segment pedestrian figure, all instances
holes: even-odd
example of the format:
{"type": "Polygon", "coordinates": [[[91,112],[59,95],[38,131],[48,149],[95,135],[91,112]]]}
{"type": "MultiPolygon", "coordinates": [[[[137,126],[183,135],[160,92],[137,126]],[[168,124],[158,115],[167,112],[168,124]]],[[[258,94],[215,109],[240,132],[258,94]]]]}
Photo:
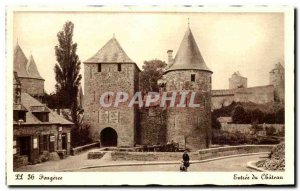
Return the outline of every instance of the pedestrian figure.
{"type": "Polygon", "coordinates": [[[185,171],[187,171],[187,169],[189,166],[190,165],[189,162],[190,159],[188,153],[187,155],[187,150],[185,150],[183,156],[182,155],[183,163],[184,168],[185,166],[185,171]]]}
{"type": "Polygon", "coordinates": [[[181,161],[180,170],[180,171],[185,172],[187,171],[187,169],[184,165],[184,161],[181,161]]]}

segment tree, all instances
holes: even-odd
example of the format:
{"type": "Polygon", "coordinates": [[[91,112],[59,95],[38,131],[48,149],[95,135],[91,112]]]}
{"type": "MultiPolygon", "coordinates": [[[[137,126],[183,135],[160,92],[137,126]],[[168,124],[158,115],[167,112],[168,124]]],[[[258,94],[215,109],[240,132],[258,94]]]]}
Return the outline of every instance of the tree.
{"type": "Polygon", "coordinates": [[[238,105],[238,107],[237,105],[233,111],[232,115],[232,119],[233,123],[242,124],[243,124],[245,120],[244,119],[246,115],[246,111],[245,110],[242,106],[238,105]]]}
{"type": "Polygon", "coordinates": [[[143,70],[140,74],[140,90],[146,93],[151,91],[152,92],[158,92],[159,90],[159,88],[157,84],[158,79],[160,79],[161,78],[163,74],[163,69],[168,65],[163,61],[159,60],[155,59],[156,60],[144,61],[143,70]]]}
{"type": "Polygon", "coordinates": [[[255,110],[250,111],[251,115],[251,122],[253,122],[257,121],[259,123],[263,123],[264,121],[264,114],[261,110],[257,109],[253,109],[255,110]]]}
{"type": "Polygon", "coordinates": [[[71,112],[72,121],[75,123],[75,127],[78,128],[79,124],[78,113],[80,113],[78,106],[77,99],[77,95],[80,84],[82,77],[79,73],[80,71],[80,65],[81,63],[77,54],[76,55],[77,47],[77,43],[73,43],[73,36],[74,24],[69,21],[64,24],[62,31],[59,31],[57,35],[58,39],[58,45],[55,46],[55,50],[56,58],[57,62],[54,68],[55,73],[56,85],[56,90],[58,98],[60,103],[62,103],[61,107],[69,108],[71,112]]]}

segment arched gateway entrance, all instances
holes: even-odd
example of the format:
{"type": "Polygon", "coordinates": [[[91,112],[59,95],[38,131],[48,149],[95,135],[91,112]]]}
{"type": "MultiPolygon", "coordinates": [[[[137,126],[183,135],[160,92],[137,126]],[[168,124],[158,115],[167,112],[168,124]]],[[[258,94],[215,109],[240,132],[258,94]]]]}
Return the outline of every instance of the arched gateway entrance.
{"type": "Polygon", "coordinates": [[[101,146],[108,147],[113,146],[117,146],[117,142],[118,138],[117,132],[112,128],[111,127],[107,127],[103,129],[100,134],[100,138],[101,146]]]}

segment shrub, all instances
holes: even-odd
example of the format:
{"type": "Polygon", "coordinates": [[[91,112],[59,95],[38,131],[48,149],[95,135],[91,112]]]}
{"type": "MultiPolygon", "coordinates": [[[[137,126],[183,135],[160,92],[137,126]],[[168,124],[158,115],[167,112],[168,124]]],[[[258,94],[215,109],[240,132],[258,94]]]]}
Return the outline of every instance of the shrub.
{"type": "Polygon", "coordinates": [[[266,129],[266,135],[269,136],[273,136],[275,134],[276,130],[273,126],[269,126],[271,127],[266,127],[265,131],[266,129]]]}
{"type": "Polygon", "coordinates": [[[277,138],[265,137],[259,137],[255,135],[245,134],[242,133],[238,131],[231,133],[226,131],[218,130],[213,130],[212,137],[212,144],[226,145],[230,145],[249,144],[277,144],[281,141],[277,138]]]}

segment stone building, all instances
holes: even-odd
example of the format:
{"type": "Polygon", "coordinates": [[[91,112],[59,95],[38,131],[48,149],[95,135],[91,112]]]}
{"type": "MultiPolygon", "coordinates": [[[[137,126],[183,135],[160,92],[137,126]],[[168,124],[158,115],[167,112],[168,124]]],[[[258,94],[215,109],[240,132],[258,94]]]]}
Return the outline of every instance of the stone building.
{"type": "Polygon", "coordinates": [[[247,78],[242,76],[241,75],[239,72],[239,71],[235,72],[234,71],[234,75],[233,73],[230,79],[229,77],[229,89],[245,88],[247,88],[247,78]]]}
{"type": "Polygon", "coordinates": [[[91,126],[90,133],[93,140],[100,140],[101,146],[132,146],[136,143],[137,135],[137,109],[133,107],[128,107],[125,103],[121,104],[117,107],[102,107],[100,104],[100,96],[105,92],[111,92],[115,95],[108,95],[106,102],[112,103],[115,98],[116,93],[121,91],[127,93],[132,96],[138,91],[139,83],[139,73],[140,71],[136,63],[131,60],[124,51],[115,37],[113,37],[93,56],[84,62],[84,74],[85,78],[84,80],[85,90],[84,103],[85,119],[91,126]]]}
{"type": "Polygon", "coordinates": [[[165,91],[170,92],[197,92],[196,97],[197,102],[201,107],[185,107],[181,108],[173,107],[169,107],[167,111],[167,142],[173,141],[180,144],[178,145],[183,148],[186,147],[193,150],[197,149],[208,148],[210,144],[211,136],[211,79],[212,71],[207,67],[198,47],[190,28],[188,27],[176,55],[174,59],[167,68],[164,75],[165,83],[165,91]]]}
{"type": "Polygon", "coordinates": [[[46,105],[41,103],[38,99],[34,98],[33,95],[38,97],[43,96],[44,91],[43,86],[44,80],[40,77],[32,56],[28,62],[24,54],[19,45],[16,46],[14,61],[13,90],[13,159],[14,169],[27,164],[33,164],[47,160],[58,154],[65,156],[70,154],[71,130],[73,123],[65,119],[49,109],[46,105]],[[20,73],[22,77],[18,77],[20,73]]]}
{"type": "MultiPolygon", "coordinates": [[[[177,142],[181,148],[188,148],[192,150],[207,148],[211,145],[211,110],[231,104],[233,101],[240,102],[251,102],[258,103],[275,102],[274,96],[276,89],[274,84],[280,84],[276,81],[272,80],[273,84],[263,86],[251,87],[247,87],[247,79],[239,74],[239,72],[234,73],[229,80],[230,88],[222,90],[212,90],[212,72],[207,66],[200,52],[190,28],[188,27],[175,57],[173,58],[173,50],[167,50],[168,59],[168,63],[163,76],[159,81],[161,94],[175,92],[178,94],[186,94],[189,99],[191,96],[191,92],[196,92],[195,100],[201,107],[172,107],[162,108],[154,104],[147,108],[142,108],[128,107],[127,103],[122,104],[117,107],[104,107],[100,105],[100,96],[107,91],[113,94],[107,96],[105,101],[107,104],[114,103],[116,93],[121,91],[129,93],[129,99],[139,90],[139,73],[140,71],[135,62],[130,59],[115,38],[110,39],[94,56],[84,62],[84,75],[85,91],[83,104],[85,113],[84,119],[91,125],[90,134],[94,141],[100,141],[101,146],[132,146],[136,144],[150,145],[161,144],[165,144],[169,142],[177,142]]],[[[279,76],[274,69],[274,75],[279,76]]]]}
{"type": "Polygon", "coordinates": [[[279,63],[270,71],[269,76],[270,81],[268,85],[261,86],[247,87],[247,78],[242,77],[239,73],[235,72],[229,80],[229,89],[217,90],[212,90],[212,109],[217,109],[223,107],[221,106],[226,106],[230,105],[233,101],[236,102],[251,102],[259,104],[274,102],[279,102],[284,103],[284,67],[279,63]]]}
{"type": "Polygon", "coordinates": [[[32,55],[30,55],[29,60],[27,58],[18,43],[17,43],[14,50],[14,71],[18,72],[18,77],[22,86],[22,92],[25,92],[37,98],[42,98],[44,94],[44,81],[45,81],[40,75],[37,69],[37,68],[36,64],[32,55]]]}
{"type": "MultiPolygon", "coordinates": [[[[168,108],[167,110],[153,106],[149,108],[141,108],[129,107],[125,104],[117,107],[101,107],[99,101],[101,95],[105,92],[115,92],[119,91],[128,92],[131,96],[138,90],[139,84],[139,69],[135,63],[127,56],[115,38],[110,39],[93,57],[84,62],[85,90],[84,102],[85,120],[90,123],[91,127],[90,132],[94,140],[100,140],[102,146],[133,146],[135,143],[140,144],[163,144],[174,141],[178,143],[181,148],[187,147],[193,150],[203,148],[209,147],[211,137],[210,133],[211,129],[211,72],[206,65],[201,55],[190,28],[188,28],[182,41],[174,60],[172,57],[172,51],[168,50],[169,58],[169,65],[164,75],[165,85],[165,92],[172,92],[197,92],[196,99],[201,105],[199,108],[168,108]]],[[[108,96],[108,102],[114,100],[114,96],[108,96]]]]}
{"type": "Polygon", "coordinates": [[[274,68],[270,72],[269,78],[270,82],[270,84],[274,86],[274,91],[275,101],[282,102],[284,102],[284,97],[285,99],[284,92],[285,92],[284,90],[285,84],[284,86],[285,81],[284,78],[285,80],[284,67],[280,64],[282,63],[277,63],[274,68]]]}

